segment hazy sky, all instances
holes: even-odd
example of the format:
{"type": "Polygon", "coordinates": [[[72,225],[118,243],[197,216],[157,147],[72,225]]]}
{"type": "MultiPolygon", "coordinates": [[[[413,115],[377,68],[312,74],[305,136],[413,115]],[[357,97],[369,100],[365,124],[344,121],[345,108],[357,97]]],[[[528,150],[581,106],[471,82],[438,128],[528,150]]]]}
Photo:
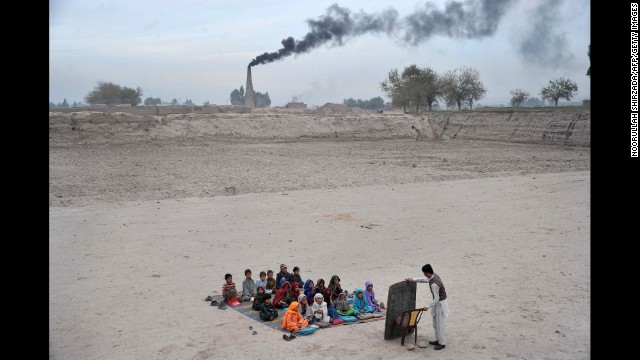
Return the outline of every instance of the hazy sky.
{"type": "Polygon", "coordinates": [[[344,98],[369,99],[378,95],[388,101],[378,86],[393,68],[401,69],[412,64],[431,68],[439,73],[465,66],[476,67],[487,90],[486,97],[477,102],[481,105],[508,104],[511,89],[522,88],[534,96],[553,78],[566,77],[578,83],[578,93],[573,102],[590,98],[590,78],[585,75],[590,64],[587,53],[590,42],[590,0],[574,0],[416,1],[352,0],[348,1],[251,1],[119,0],[113,1],[49,0],[49,101],[84,102],[84,97],[102,80],[129,87],[142,87],[144,98],[158,97],[165,101],[190,98],[194,103],[229,104],[230,91],[245,85],[247,65],[260,54],[275,52],[283,47],[282,40],[289,37],[300,41],[308,35],[322,35],[323,25],[333,31],[333,38],[325,43],[315,43],[303,52],[252,67],[254,91],[269,92],[273,107],[284,105],[295,97],[309,105],[322,105],[327,102],[342,103],[344,98]],[[351,26],[338,28],[330,20],[339,18],[351,26]],[[327,12],[334,3],[340,11],[327,12]],[[306,20],[316,20],[313,29],[306,20]],[[335,42],[337,32],[342,43],[335,42]]]}

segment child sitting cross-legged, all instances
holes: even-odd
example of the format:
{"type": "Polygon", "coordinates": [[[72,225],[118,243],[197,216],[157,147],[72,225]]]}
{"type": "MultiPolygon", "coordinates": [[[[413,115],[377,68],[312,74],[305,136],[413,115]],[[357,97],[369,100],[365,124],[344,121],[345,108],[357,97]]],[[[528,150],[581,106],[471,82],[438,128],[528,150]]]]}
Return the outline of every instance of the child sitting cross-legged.
{"type": "Polygon", "coordinates": [[[353,302],[353,309],[356,315],[368,313],[372,313],[373,312],[373,308],[369,305],[365,297],[364,298],[363,290],[360,288],[356,288],[355,291],[355,295],[353,302]]]}
{"type": "Polygon", "coordinates": [[[310,324],[306,321],[300,313],[298,309],[299,303],[294,301],[290,305],[283,318],[282,328],[288,331],[296,333],[301,329],[306,327],[310,324]]]}
{"type": "Polygon", "coordinates": [[[335,308],[336,308],[337,313],[341,316],[353,316],[354,314],[354,310],[348,302],[345,293],[339,293],[339,298],[336,302],[335,308]]]}
{"type": "Polygon", "coordinates": [[[224,301],[225,302],[229,303],[229,299],[237,298],[237,292],[235,284],[233,281],[232,276],[230,273],[226,273],[228,274],[225,274],[225,282],[222,287],[222,293],[224,301]]]}
{"type": "Polygon", "coordinates": [[[260,310],[265,298],[267,294],[265,293],[264,288],[263,286],[258,286],[256,296],[255,294],[254,300],[252,305],[252,309],[258,311],[260,310]]]}
{"type": "Polygon", "coordinates": [[[272,307],[271,298],[271,294],[265,294],[264,297],[264,301],[260,309],[260,318],[264,321],[271,321],[277,318],[278,316],[278,311],[272,307]]]}
{"type": "Polygon", "coordinates": [[[312,306],[307,303],[306,295],[302,294],[301,293],[298,297],[298,301],[299,305],[298,308],[300,313],[303,317],[306,321],[307,320],[309,324],[313,324],[313,323],[315,319],[313,315],[312,308],[312,306]]]}

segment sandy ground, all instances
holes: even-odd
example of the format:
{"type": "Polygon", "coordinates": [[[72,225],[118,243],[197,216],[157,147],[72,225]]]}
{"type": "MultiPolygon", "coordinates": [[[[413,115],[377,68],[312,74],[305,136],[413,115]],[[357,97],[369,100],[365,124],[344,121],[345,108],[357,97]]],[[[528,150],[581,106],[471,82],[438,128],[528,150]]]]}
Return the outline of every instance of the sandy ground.
{"type": "MultiPolygon", "coordinates": [[[[590,148],[461,140],[440,143],[405,140],[268,142],[264,141],[197,141],[59,146],[50,146],[49,349],[51,359],[209,359],[326,358],[387,359],[392,358],[477,359],[586,359],[590,357],[590,148]],[[452,314],[446,321],[447,349],[435,352],[432,347],[407,352],[398,340],[383,341],[384,321],[326,329],[288,343],[282,340],[281,333],[265,327],[231,309],[219,310],[202,300],[221,288],[224,273],[231,272],[239,287],[246,267],[256,274],[284,263],[302,268],[302,277],[315,279],[338,274],[349,291],[372,279],[379,299],[386,300],[388,286],[409,276],[421,276],[420,267],[430,262],[447,287],[452,314]],[[249,325],[259,332],[253,337],[249,325]]],[[[431,317],[422,318],[418,339],[434,340],[431,317]]],[[[419,284],[417,302],[426,305],[432,296],[426,285],[419,284]]]]}

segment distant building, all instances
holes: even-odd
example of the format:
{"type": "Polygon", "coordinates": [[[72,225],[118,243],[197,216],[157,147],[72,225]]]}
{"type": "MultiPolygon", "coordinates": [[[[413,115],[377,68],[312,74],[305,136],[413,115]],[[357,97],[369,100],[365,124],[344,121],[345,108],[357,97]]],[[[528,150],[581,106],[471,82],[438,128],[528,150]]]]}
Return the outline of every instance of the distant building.
{"type": "Polygon", "coordinates": [[[291,102],[286,105],[286,108],[295,109],[307,109],[307,105],[305,103],[301,102],[291,102]]]}

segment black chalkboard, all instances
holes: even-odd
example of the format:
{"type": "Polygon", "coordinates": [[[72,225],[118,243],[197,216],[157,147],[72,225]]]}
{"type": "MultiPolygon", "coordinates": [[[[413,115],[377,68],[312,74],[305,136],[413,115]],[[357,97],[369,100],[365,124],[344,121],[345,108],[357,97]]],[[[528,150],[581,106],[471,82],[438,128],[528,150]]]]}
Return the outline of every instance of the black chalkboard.
{"type": "Polygon", "coordinates": [[[416,303],[417,284],[414,282],[402,281],[390,286],[388,291],[386,319],[384,339],[387,340],[398,338],[402,335],[400,328],[396,326],[394,319],[402,314],[403,311],[415,309],[416,303]]]}

